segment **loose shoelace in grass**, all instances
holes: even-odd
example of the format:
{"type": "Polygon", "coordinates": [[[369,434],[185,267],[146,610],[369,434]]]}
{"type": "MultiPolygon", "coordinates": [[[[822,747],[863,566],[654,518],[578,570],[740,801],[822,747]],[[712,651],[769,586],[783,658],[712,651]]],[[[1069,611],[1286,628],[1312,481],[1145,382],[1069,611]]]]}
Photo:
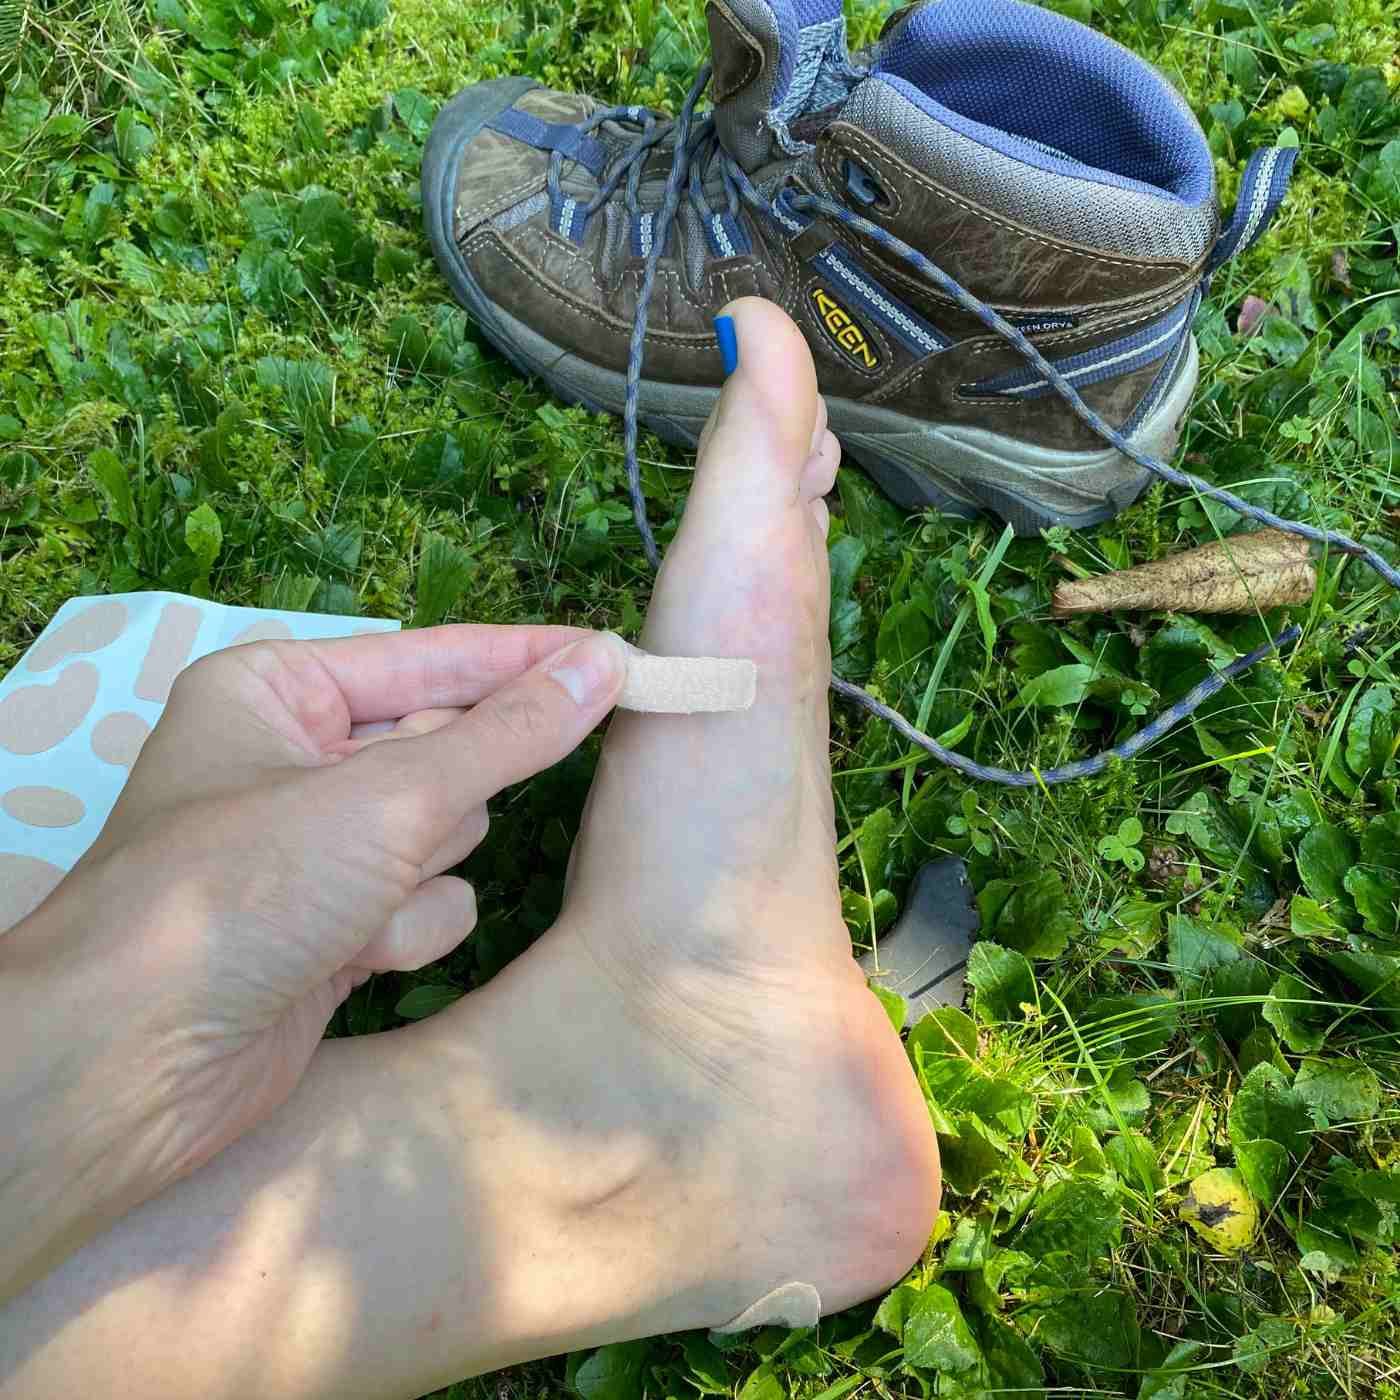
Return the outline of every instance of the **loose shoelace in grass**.
{"type": "MultiPolygon", "coordinates": [[[[729,200],[737,196],[762,215],[783,222],[773,203],[756,188],[741,167],[717,144],[712,116],[695,121],[695,108],[710,79],[710,66],[702,67],[673,125],[650,119],[637,144],[590,203],[590,211],[612,194],[626,172],[634,196],[642,159],[665,135],[674,132],[675,145],[662,203],[654,221],[652,247],[646,258],[630,342],[624,409],[625,464],[634,516],[650,564],[659,568],[660,556],[648,519],[637,454],[638,400],[649,305],[659,262],[677,211],[683,185],[688,183],[692,200],[702,198],[693,166],[719,160],[729,200]]],[[[1086,403],[1072,383],[1043,356],[1024,334],[923,255],[883,229],[831,200],[808,194],[790,194],[786,207],[813,213],[865,235],[901,259],[1012,345],[1099,437],[1159,479],[1215,501],[1256,522],[1361,560],[1392,588],[1400,589],[1400,573],[1374,550],[1342,534],[1283,518],[1141,451],[1086,403]]],[[[1092,757],[1046,770],[1012,770],[984,765],[945,747],[860,687],[833,676],[831,690],[892,725],[902,737],[968,778],[1015,787],[1046,787],[1099,774],[1114,760],[1129,760],[1170,731],[1243,672],[1302,637],[1302,628],[1294,624],[1270,641],[1211,675],[1128,739],[1092,757]]],[[[611,118],[637,120],[637,108],[616,108],[595,114],[590,126],[611,118]]],[[[557,184],[558,168],[552,162],[551,175],[557,184]]]]}

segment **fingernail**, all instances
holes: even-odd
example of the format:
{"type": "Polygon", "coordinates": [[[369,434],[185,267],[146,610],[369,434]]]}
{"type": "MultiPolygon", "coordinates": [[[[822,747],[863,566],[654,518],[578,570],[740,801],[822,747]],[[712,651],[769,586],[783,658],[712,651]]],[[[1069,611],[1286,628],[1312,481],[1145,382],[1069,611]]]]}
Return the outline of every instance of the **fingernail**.
{"type": "Polygon", "coordinates": [[[619,689],[625,668],[625,643],[612,633],[599,633],[570,645],[558,655],[548,669],[548,675],[565,689],[578,706],[590,706],[619,689]]]}
{"type": "Polygon", "coordinates": [[[736,370],[738,363],[738,344],[733,318],[728,315],[722,315],[715,318],[714,325],[726,377],[730,375],[736,370]]]}

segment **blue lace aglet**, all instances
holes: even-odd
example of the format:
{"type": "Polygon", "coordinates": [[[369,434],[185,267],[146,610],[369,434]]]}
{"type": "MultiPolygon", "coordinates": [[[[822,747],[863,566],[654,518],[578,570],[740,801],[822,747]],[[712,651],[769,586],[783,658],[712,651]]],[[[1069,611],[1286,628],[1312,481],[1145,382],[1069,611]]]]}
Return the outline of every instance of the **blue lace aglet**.
{"type": "Polygon", "coordinates": [[[736,332],[732,316],[722,315],[714,319],[715,331],[726,377],[732,374],[738,367],[738,346],[736,332]]]}

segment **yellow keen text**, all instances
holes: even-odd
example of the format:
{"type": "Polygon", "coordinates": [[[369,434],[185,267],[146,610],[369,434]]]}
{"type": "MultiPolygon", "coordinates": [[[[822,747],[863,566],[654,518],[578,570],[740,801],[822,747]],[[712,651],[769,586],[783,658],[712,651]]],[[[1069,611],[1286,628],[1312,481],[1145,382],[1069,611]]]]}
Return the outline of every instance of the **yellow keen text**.
{"type": "Polygon", "coordinates": [[[878,359],[867,337],[848,312],[821,288],[817,287],[812,290],[811,296],[824,326],[835,342],[854,359],[873,369],[878,366],[878,359]]]}

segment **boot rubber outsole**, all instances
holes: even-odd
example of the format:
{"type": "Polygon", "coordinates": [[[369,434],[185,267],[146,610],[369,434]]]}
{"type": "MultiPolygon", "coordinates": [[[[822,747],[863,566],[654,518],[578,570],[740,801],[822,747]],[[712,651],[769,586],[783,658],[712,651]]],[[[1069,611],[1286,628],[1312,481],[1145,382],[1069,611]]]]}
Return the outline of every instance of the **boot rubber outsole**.
{"type": "MultiPolygon", "coordinates": [[[[1110,519],[1136,501],[1154,477],[1111,447],[1081,453],[1047,448],[983,428],[930,422],[857,401],[828,397],[829,422],[844,449],[898,505],[910,510],[932,509],[969,518],[986,510],[1011,524],[1017,535],[1033,535],[1050,526],[1088,527],[1110,519]]],[[[457,96],[439,112],[425,149],[421,178],[426,233],[441,271],[486,338],[523,374],[541,379],[558,399],[601,412],[622,413],[626,375],[594,364],[548,340],[495,303],[470,274],[455,238],[455,189],[463,150],[486,123],[537,84],[530,78],[504,78],[477,84],[457,96]]],[[[642,378],[639,389],[638,422],[664,440],[693,450],[720,390],[714,387],[676,384],[642,378]]],[[[1166,393],[1129,439],[1137,449],[1162,460],[1171,458],[1196,387],[1199,362],[1195,339],[1190,337],[1166,393]]]]}

